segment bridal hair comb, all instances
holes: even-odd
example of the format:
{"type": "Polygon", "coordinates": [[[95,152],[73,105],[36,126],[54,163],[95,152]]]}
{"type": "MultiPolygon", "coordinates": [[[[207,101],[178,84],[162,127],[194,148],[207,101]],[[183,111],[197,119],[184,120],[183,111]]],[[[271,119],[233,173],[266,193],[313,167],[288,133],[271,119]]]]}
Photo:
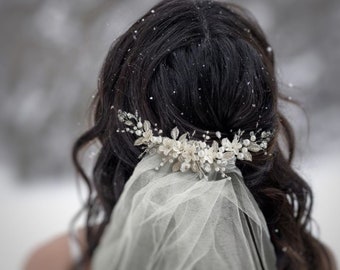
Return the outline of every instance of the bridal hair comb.
{"type": "Polygon", "coordinates": [[[129,132],[135,134],[139,137],[135,140],[134,145],[139,146],[141,144],[144,150],[138,158],[142,157],[144,153],[148,153],[152,154],[157,152],[162,155],[162,160],[155,170],[159,170],[159,167],[168,162],[173,163],[172,168],[173,172],[179,171],[184,172],[190,170],[198,174],[201,179],[213,170],[221,173],[222,177],[231,178],[227,176],[227,168],[234,165],[235,166],[236,159],[243,160],[252,161],[252,156],[251,152],[256,152],[263,151],[267,155],[266,151],[268,142],[273,132],[259,130],[250,132],[248,138],[243,137],[244,131],[238,130],[231,142],[228,138],[221,138],[221,132],[217,131],[214,133],[220,142],[214,140],[210,146],[205,142],[210,139],[209,131],[202,135],[205,140],[193,140],[189,139],[195,134],[195,130],[191,135],[187,132],[183,134],[179,137],[179,129],[175,126],[171,132],[171,138],[162,136],[163,131],[157,128],[156,122],[153,129],[148,119],[143,121],[136,110],[135,115],[118,109],[118,120],[128,126],[124,129],[117,129],[116,132],[129,132]],[[153,131],[157,132],[158,136],[153,135],[153,131]]]}

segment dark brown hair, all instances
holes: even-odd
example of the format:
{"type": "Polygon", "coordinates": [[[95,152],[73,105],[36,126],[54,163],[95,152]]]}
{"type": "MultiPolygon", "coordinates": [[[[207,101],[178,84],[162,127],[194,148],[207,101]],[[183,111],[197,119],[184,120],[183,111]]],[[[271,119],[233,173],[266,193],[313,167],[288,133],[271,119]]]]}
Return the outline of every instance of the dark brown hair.
{"type": "Polygon", "coordinates": [[[158,124],[164,135],[168,135],[175,124],[182,133],[196,130],[195,137],[200,140],[205,130],[221,131],[223,137],[233,137],[233,131],[240,129],[249,132],[258,128],[275,131],[275,135],[269,146],[267,155],[260,153],[254,156],[252,162],[238,160],[237,165],[242,171],[245,182],[265,216],[276,253],[278,269],[336,269],[330,253],[320,241],[313,237],[309,229],[313,199],[312,192],[308,184],[291,167],[295,146],[294,136],[290,124],[277,108],[279,99],[289,101],[278,90],[274,65],[274,54],[257,22],[247,11],[239,6],[215,1],[181,0],[164,0],[155,6],[135,23],[115,41],[108,53],[101,70],[98,82],[98,89],[93,104],[93,126],[74,143],[73,158],[76,169],[88,185],[90,194],[87,203],[87,239],[88,247],[84,259],[90,259],[110,218],[113,209],[122,192],[124,185],[136,166],[141,149],[134,146],[135,135],[128,133],[116,133],[116,129],[123,127],[117,118],[117,110],[121,109],[131,112],[137,110],[142,118],[158,124]],[[87,176],[79,161],[79,153],[91,143],[97,141],[102,145],[94,167],[93,176],[87,176]],[[104,213],[104,219],[99,226],[95,226],[99,213],[104,213]],[[279,144],[279,136],[284,140],[279,144]]]}

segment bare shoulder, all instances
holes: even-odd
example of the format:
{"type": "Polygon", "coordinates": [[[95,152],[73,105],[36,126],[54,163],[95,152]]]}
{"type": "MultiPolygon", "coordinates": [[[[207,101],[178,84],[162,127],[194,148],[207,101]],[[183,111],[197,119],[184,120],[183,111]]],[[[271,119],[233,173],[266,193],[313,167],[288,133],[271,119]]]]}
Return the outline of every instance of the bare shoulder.
{"type": "MultiPolygon", "coordinates": [[[[49,240],[38,247],[30,254],[24,266],[24,270],[41,270],[45,269],[54,270],[69,270],[72,265],[72,259],[69,244],[69,237],[67,233],[65,233],[49,240]]],[[[84,229],[80,229],[78,232],[83,247],[85,242],[84,229]]]]}

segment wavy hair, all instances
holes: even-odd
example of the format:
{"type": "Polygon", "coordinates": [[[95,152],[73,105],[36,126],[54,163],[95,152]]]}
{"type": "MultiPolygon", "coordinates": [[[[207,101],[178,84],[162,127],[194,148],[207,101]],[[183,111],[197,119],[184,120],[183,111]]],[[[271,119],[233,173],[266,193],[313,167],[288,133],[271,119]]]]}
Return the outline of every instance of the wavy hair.
{"type": "MultiPolygon", "coordinates": [[[[245,183],[253,195],[265,217],[276,253],[278,269],[335,269],[335,264],[329,250],[311,234],[310,229],[313,200],[311,188],[292,167],[295,146],[294,135],[290,124],[278,108],[279,99],[289,101],[278,90],[274,64],[274,54],[263,32],[251,14],[241,6],[215,1],[181,0],[162,0],[137,21],[113,43],[106,57],[99,76],[97,92],[93,101],[92,126],[75,143],[73,149],[73,162],[77,170],[89,187],[89,196],[86,204],[87,214],[87,249],[84,255],[83,262],[90,259],[99,242],[103,231],[110,219],[111,213],[122,192],[124,185],[136,166],[141,149],[134,146],[135,134],[115,132],[123,126],[117,119],[117,109],[133,112],[137,110],[142,118],[158,124],[164,135],[169,133],[175,124],[179,129],[180,133],[196,131],[194,138],[200,139],[206,130],[220,131],[223,137],[233,138],[233,131],[241,129],[247,132],[260,128],[264,130],[275,130],[275,135],[269,144],[267,156],[261,152],[254,155],[252,162],[238,160],[237,165],[242,171],[245,183]],[[92,175],[88,176],[81,164],[80,154],[91,142],[100,142],[100,150],[94,166],[92,175]],[[100,214],[105,218],[97,225],[96,221],[100,214]]],[[[210,141],[215,139],[212,135],[210,141]]]]}

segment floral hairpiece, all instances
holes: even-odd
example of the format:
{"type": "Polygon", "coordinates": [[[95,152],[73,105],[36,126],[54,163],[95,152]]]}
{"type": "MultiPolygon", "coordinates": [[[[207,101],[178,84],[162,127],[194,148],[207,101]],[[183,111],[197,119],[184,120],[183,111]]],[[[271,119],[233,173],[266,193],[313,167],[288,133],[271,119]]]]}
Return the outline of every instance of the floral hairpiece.
{"type": "Polygon", "coordinates": [[[118,109],[118,120],[128,126],[124,130],[117,129],[116,132],[128,132],[136,134],[139,138],[135,140],[134,145],[145,145],[143,149],[145,149],[138,158],[148,151],[151,154],[157,152],[162,155],[162,162],[154,169],[157,170],[167,162],[173,163],[172,168],[172,172],[180,171],[184,172],[190,169],[194,172],[198,172],[200,179],[212,170],[221,172],[222,177],[226,177],[226,167],[231,164],[235,164],[236,159],[243,160],[252,161],[252,156],[250,152],[258,152],[262,150],[266,156],[267,144],[273,134],[269,131],[261,131],[261,129],[256,132],[252,131],[249,134],[249,139],[245,139],[241,137],[245,131],[238,130],[231,142],[228,138],[221,138],[221,133],[218,131],[215,132],[216,137],[220,140],[220,143],[214,140],[210,146],[205,142],[210,139],[209,131],[206,131],[207,134],[203,134],[204,140],[191,140],[188,132],[184,133],[178,139],[179,133],[177,126],[172,129],[171,134],[171,138],[161,136],[163,131],[157,128],[157,123],[153,129],[148,119],[143,122],[137,111],[133,114],[118,109]],[[153,131],[158,132],[159,136],[154,136],[153,131]],[[258,140],[257,136],[260,132],[260,137],[258,140]]]}

